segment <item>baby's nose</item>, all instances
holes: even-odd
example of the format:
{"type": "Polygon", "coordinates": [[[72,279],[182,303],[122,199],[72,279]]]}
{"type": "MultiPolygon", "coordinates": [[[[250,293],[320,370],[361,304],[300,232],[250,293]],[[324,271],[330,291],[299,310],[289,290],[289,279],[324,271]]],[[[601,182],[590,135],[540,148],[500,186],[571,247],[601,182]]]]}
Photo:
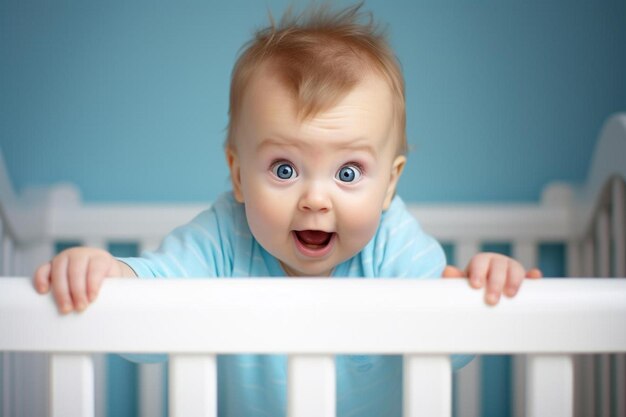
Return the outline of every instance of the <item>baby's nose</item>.
{"type": "Polygon", "coordinates": [[[329,212],[332,208],[332,204],[330,196],[324,189],[322,185],[318,183],[312,183],[304,192],[301,197],[299,203],[299,209],[303,211],[322,212],[329,212]]]}

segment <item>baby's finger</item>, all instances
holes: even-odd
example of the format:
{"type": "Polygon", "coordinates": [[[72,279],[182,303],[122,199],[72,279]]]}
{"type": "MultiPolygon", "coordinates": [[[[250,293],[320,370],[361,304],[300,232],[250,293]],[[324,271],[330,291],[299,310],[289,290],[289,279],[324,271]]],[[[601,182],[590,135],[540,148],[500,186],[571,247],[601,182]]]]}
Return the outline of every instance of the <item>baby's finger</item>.
{"type": "Polygon", "coordinates": [[[531,279],[539,279],[543,277],[543,275],[541,270],[537,268],[533,268],[526,273],[526,278],[531,279]]]}
{"type": "Polygon", "coordinates": [[[507,279],[509,262],[507,258],[501,258],[493,258],[490,265],[485,298],[486,303],[492,305],[497,304],[507,279]]]}
{"type": "Polygon", "coordinates": [[[67,268],[68,260],[67,256],[57,256],[52,260],[51,273],[51,277],[52,291],[58,307],[61,313],[64,314],[68,313],[73,310],[72,303],[69,291],[67,272],[67,268]]]}
{"type": "Polygon", "coordinates": [[[479,257],[472,260],[468,266],[467,270],[468,272],[467,276],[469,277],[470,285],[474,288],[482,288],[487,278],[487,274],[489,269],[490,263],[489,258],[483,258],[479,257]]]}
{"type": "Polygon", "coordinates": [[[508,277],[505,288],[504,292],[506,296],[511,297],[515,296],[519,290],[524,278],[524,269],[520,263],[513,261],[509,261],[509,266],[508,277]]]}
{"type": "Polygon", "coordinates": [[[44,294],[48,292],[50,287],[51,262],[47,262],[39,267],[36,271],[34,275],[34,285],[37,292],[41,294],[44,294]]]}
{"type": "Polygon", "coordinates": [[[104,259],[100,258],[93,258],[89,263],[87,275],[87,294],[89,302],[93,302],[97,296],[102,282],[107,273],[110,266],[110,262],[104,259]]]}
{"type": "Polygon", "coordinates": [[[458,268],[453,266],[447,265],[444,269],[442,276],[444,278],[461,278],[465,277],[465,273],[458,268]]]}
{"type": "Polygon", "coordinates": [[[81,257],[74,257],[69,259],[68,268],[68,276],[69,288],[74,307],[78,312],[82,311],[87,307],[88,303],[86,289],[88,259],[81,257]]]}

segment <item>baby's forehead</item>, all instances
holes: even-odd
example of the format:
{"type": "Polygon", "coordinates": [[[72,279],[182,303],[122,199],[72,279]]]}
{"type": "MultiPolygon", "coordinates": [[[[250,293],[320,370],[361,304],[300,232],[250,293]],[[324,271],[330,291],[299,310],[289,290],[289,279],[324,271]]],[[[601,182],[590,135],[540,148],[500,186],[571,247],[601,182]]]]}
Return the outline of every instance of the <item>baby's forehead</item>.
{"type": "Polygon", "coordinates": [[[365,77],[341,95],[337,95],[334,101],[328,101],[313,111],[303,115],[297,101],[297,94],[274,72],[266,71],[258,75],[250,82],[243,105],[237,139],[240,146],[252,145],[253,149],[262,141],[268,138],[279,138],[285,145],[291,140],[303,140],[312,144],[317,142],[331,144],[346,141],[367,141],[376,137],[375,149],[379,147],[378,139],[385,138],[386,143],[396,136],[393,130],[395,124],[391,90],[382,77],[365,77]]]}
{"type": "MultiPolygon", "coordinates": [[[[384,75],[372,68],[363,68],[353,73],[351,79],[341,83],[330,83],[322,81],[316,83],[315,80],[305,81],[292,79],[291,74],[283,72],[279,62],[266,62],[250,75],[249,86],[256,84],[262,84],[264,89],[281,90],[285,93],[285,99],[282,103],[286,106],[295,106],[299,117],[304,120],[330,110],[348,96],[358,90],[361,94],[370,92],[377,100],[376,105],[384,108],[387,104],[393,105],[394,99],[392,87],[384,75]]],[[[258,98],[269,101],[274,97],[270,94],[260,94],[258,98]]],[[[328,77],[332,78],[333,74],[329,72],[328,77]]]]}

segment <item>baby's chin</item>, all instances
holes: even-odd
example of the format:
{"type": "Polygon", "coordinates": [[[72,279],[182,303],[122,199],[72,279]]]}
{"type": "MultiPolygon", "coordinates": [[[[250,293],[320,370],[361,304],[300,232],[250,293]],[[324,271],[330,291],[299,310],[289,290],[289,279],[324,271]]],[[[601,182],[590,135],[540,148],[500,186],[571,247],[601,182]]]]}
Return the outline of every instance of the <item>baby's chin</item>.
{"type": "Polygon", "coordinates": [[[292,277],[300,277],[304,278],[319,277],[330,277],[336,265],[334,265],[329,270],[327,266],[320,265],[316,268],[312,266],[303,270],[301,268],[293,267],[282,261],[279,262],[286,275],[292,277]]]}

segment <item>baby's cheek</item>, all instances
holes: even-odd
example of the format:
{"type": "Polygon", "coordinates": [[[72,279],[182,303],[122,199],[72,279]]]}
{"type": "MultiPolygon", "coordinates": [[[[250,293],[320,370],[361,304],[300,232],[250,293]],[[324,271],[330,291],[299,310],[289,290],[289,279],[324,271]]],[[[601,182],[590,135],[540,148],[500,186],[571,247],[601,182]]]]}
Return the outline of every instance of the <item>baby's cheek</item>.
{"type": "Polygon", "coordinates": [[[356,207],[343,215],[341,230],[343,229],[344,238],[348,238],[361,246],[365,246],[371,239],[374,235],[378,227],[380,219],[380,213],[364,207],[356,207]]]}
{"type": "Polygon", "coordinates": [[[257,202],[249,204],[246,204],[246,215],[250,229],[257,240],[261,242],[267,241],[276,230],[278,226],[276,217],[276,211],[271,209],[270,205],[265,202],[257,202]]]}

